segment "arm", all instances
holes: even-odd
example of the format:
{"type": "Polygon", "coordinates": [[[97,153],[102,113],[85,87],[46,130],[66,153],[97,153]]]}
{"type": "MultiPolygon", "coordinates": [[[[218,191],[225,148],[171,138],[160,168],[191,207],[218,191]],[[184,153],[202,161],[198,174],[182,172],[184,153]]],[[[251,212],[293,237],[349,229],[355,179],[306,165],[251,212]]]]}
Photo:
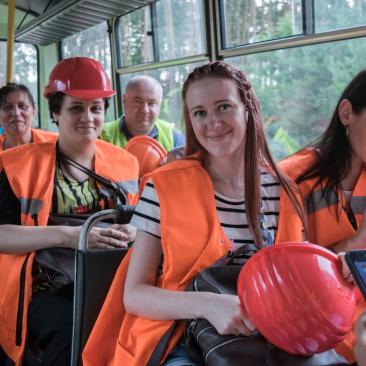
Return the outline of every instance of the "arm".
{"type": "Polygon", "coordinates": [[[127,312],[146,318],[157,320],[162,320],[200,318],[204,318],[211,322],[220,334],[236,334],[240,333],[249,335],[254,328],[246,317],[242,311],[238,297],[231,295],[222,295],[204,292],[185,292],[168,290],[162,289],[156,286],[157,274],[159,265],[162,258],[162,249],[159,239],[142,231],[138,231],[127,275],[124,296],[124,302],[127,312]]]}
{"type": "MultiPolygon", "coordinates": [[[[81,226],[74,227],[68,226],[39,226],[35,227],[14,225],[0,225],[0,253],[11,254],[25,253],[47,248],[62,247],[76,249],[78,245],[78,241],[81,230],[81,226]]],[[[93,228],[89,236],[89,248],[114,248],[127,247],[126,236],[127,235],[111,227],[109,228],[93,228]]]]}

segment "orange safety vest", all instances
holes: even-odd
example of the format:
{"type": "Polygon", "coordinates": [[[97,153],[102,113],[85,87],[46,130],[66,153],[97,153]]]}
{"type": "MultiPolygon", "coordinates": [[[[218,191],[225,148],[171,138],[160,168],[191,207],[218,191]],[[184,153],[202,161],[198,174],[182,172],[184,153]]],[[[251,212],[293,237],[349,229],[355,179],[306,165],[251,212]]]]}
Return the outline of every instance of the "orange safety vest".
{"type": "MultiPolygon", "coordinates": [[[[165,289],[183,291],[199,271],[209,266],[225,254],[231,246],[229,240],[224,233],[217,216],[212,182],[206,171],[197,160],[180,160],[155,170],[150,175],[159,198],[160,205],[161,243],[164,257],[162,274],[158,280],[158,286],[165,289]]],[[[103,365],[114,366],[120,365],[137,366],[146,365],[158,342],[174,321],[144,319],[125,312],[123,305],[123,289],[130,254],[121,263],[83,354],[83,366],[103,365]]],[[[302,238],[302,225],[286,194],[281,192],[279,227],[275,241],[296,241],[302,238]],[[280,223],[287,223],[285,227],[280,223]]],[[[171,352],[183,335],[184,321],[174,331],[165,352],[165,356],[171,352]]]]}
{"type": "MultiPolygon", "coordinates": [[[[53,132],[37,129],[31,129],[32,135],[32,137],[31,142],[35,143],[46,142],[52,142],[57,140],[58,138],[58,134],[53,132]]],[[[0,152],[4,151],[4,147],[5,135],[3,134],[4,135],[0,135],[0,152]]]]}
{"type": "MultiPolygon", "coordinates": [[[[15,195],[19,198],[21,206],[21,224],[31,226],[37,225],[46,226],[51,209],[52,197],[54,189],[54,181],[56,154],[56,144],[52,143],[28,144],[7,150],[1,154],[0,162],[2,163],[10,185],[15,195]]],[[[27,313],[32,294],[32,266],[35,253],[11,255],[0,254],[0,345],[5,352],[17,365],[21,364],[27,336],[27,313]]],[[[124,150],[98,139],[96,143],[95,160],[95,172],[123,187],[127,195],[130,204],[136,204],[138,188],[138,164],[136,158],[124,150]]]]}
{"type": "MultiPolygon", "coordinates": [[[[311,243],[315,243],[324,247],[330,248],[336,244],[354,235],[356,231],[350,223],[346,213],[342,207],[342,198],[333,191],[330,204],[323,198],[320,185],[315,186],[317,179],[313,178],[302,182],[299,185],[307,215],[308,231],[308,239],[311,243]]],[[[284,173],[288,175],[294,181],[314,164],[319,157],[314,149],[305,149],[281,162],[280,167],[284,173]]],[[[363,169],[361,173],[353,193],[350,203],[358,225],[360,225],[363,217],[363,213],[366,209],[366,169],[363,169]]],[[[336,348],[337,352],[347,359],[349,363],[355,362],[353,350],[355,343],[355,334],[353,329],[347,336],[336,348]]],[[[358,317],[366,308],[366,303],[358,293],[358,302],[354,318],[355,323],[358,317]]]]}

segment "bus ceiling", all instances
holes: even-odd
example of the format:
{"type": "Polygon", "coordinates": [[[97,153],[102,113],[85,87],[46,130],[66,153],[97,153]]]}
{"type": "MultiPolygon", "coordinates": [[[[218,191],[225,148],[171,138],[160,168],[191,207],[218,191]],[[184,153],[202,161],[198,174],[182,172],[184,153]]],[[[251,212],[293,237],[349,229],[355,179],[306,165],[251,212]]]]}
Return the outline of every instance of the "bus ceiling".
{"type": "MultiPolygon", "coordinates": [[[[84,30],[109,19],[115,16],[126,14],[139,8],[153,3],[156,0],[16,0],[16,6],[17,10],[24,14],[24,19],[20,19],[20,23],[16,23],[15,40],[36,45],[44,46],[60,41],[64,38],[84,30]]],[[[0,0],[0,4],[8,5],[8,1],[4,1],[0,0]]]]}

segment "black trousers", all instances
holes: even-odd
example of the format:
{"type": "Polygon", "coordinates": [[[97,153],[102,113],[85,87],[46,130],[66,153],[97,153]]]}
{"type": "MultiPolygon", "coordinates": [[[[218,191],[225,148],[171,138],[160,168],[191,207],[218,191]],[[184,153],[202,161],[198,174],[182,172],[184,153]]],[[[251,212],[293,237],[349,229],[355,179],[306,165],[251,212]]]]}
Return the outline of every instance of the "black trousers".
{"type": "Polygon", "coordinates": [[[71,354],[72,325],[73,321],[73,286],[66,287],[56,294],[52,294],[47,290],[43,290],[33,295],[28,314],[28,328],[29,336],[34,343],[42,350],[42,356],[39,365],[46,366],[65,366],[70,364],[71,354]]]}

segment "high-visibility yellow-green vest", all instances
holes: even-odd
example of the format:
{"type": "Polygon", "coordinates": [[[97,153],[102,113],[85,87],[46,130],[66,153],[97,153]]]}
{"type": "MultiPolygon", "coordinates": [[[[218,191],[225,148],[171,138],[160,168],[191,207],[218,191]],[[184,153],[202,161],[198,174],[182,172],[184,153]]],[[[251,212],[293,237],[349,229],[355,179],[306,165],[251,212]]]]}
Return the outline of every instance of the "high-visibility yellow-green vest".
{"type": "MultiPolygon", "coordinates": [[[[120,123],[120,119],[104,124],[100,137],[103,140],[113,144],[120,147],[124,147],[128,141],[126,136],[121,130],[120,123]]],[[[174,138],[173,133],[174,129],[174,125],[163,120],[157,119],[154,125],[158,132],[157,140],[168,152],[174,148],[174,138]]]]}

